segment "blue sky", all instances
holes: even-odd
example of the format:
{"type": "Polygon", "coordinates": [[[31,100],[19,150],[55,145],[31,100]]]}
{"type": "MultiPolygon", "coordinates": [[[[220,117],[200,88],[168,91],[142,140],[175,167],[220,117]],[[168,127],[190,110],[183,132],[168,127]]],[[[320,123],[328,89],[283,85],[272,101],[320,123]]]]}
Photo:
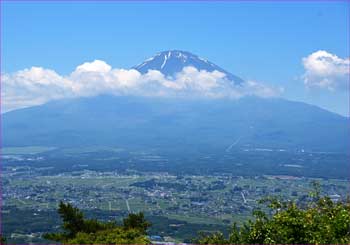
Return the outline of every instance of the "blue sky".
{"type": "Polygon", "coordinates": [[[166,3],[156,2],[134,2],[130,3],[120,2],[88,3],[84,2],[68,3],[38,3],[8,2],[2,3],[2,73],[12,73],[35,66],[51,69],[64,76],[69,74],[80,64],[97,59],[105,61],[113,67],[129,68],[160,51],[171,49],[186,50],[204,57],[236,75],[248,80],[260,81],[273,85],[284,87],[283,97],[290,99],[308,102],[345,115],[348,113],[348,92],[345,88],[336,90],[306,88],[302,77],[305,72],[302,59],[319,50],[324,50],[343,59],[349,57],[348,28],[349,2],[330,2],[245,2],[170,2],[166,3]]]}

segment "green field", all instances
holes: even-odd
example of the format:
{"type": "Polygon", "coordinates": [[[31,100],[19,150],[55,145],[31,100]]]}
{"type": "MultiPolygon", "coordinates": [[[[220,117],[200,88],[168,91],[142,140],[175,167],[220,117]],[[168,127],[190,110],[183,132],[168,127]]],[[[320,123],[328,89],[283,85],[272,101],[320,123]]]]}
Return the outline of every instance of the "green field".
{"type": "Polygon", "coordinates": [[[49,151],[56,149],[55,147],[37,146],[30,146],[26,147],[6,147],[1,149],[1,153],[4,155],[18,155],[33,154],[37,154],[49,151]]]}

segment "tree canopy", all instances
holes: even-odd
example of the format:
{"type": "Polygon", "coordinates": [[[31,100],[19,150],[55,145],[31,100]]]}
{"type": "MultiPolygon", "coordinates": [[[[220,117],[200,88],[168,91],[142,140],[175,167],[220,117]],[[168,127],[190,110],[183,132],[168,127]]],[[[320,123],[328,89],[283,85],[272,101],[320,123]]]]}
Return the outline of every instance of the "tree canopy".
{"type": "Polygon", "coordinates": [[[272,214],[271,216],[260,210],[253,211],[254,220],[249,220],[240,227],[234,224],[228,238],[219,232],[212,234],[200,234],[199,238],[195,239],[194,242],[200,244],[350,244],[350,200],[343,202],[333,202],[328,196],[320,197],[319,185],[314,184],[315,191],[311,193],[311,201],[304,207],[298,206],[295,202],[291,201],[284,202],[274,198],[267,198],[261,201],[268,204],[272,214]]]}
{"type": "Polygon", "coordinates": [[[145,220],[143,213],[133,214],[132,212],[128,217],[123,220],[123,225],[119,225],[115,222],[101,222],[95,219],[86,219],[83,214],[78,208],[74,207],[69,203],[60,202],[58,212],[63,222],[62,227],[62,232],[45,234],[43,238],[50,240],[61,242],[65,244],[145,244],[149,243],[146,233],[147,229],[151,224],[145,220]]]}

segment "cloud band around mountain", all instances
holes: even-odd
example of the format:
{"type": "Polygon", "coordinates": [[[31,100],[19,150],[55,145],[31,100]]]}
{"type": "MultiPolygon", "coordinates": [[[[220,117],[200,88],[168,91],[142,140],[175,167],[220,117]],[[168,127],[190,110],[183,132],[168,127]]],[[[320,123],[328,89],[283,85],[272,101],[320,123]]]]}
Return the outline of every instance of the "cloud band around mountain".
{"type": "Polygon", "coordinates": [[[16,109],[38,105],[54,100],[68,98],[92,96],[103,94],[144,96],[179,97],[183,97],[230,98],[234,99],[249,95],[253,95],[263,97],[272,97],[280,95],[283,90],[281,88],[270,86],[254,81],[247,81],[240,85],[236,85],[225,77],[225,74],[216,70],[211,72],[200,70],[190,66],[184,67],[182,71],[171,77],[167,76],[156,70],[149,70],[145,75],[134,69],[114,69],[104,61],[98,60],[91,62],[87,62],[78,66],[69,76],[63,76],[52,70],[39,67],[34,67],[9,74],[2,74],[2,108],[4,112],[16,109]]]}

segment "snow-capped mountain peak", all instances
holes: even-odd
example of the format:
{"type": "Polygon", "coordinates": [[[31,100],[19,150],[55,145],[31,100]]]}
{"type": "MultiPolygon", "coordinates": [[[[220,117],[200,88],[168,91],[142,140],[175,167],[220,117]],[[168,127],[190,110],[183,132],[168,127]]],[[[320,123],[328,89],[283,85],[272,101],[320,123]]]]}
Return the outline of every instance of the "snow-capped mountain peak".
{"type": "Polygon", "coordinates": [[[172,76],[176,73],[182,71],[183,68],[187,66],[192,66],[199,70],[205,70],[211,72],[215,70],[219,71],[225,74],[228,80],[230,80],[236,84],[240,84],[244,81],[242,79],[230,73],[213,63],[207,60],[196,55],[186,51],[174,50],[170,50],[157,53],[156,55],[147,59],[142,63],[134,67],[133,68],[144,74],[149,70],[157,70],[161,72],[167,76],[172,76]]]}

